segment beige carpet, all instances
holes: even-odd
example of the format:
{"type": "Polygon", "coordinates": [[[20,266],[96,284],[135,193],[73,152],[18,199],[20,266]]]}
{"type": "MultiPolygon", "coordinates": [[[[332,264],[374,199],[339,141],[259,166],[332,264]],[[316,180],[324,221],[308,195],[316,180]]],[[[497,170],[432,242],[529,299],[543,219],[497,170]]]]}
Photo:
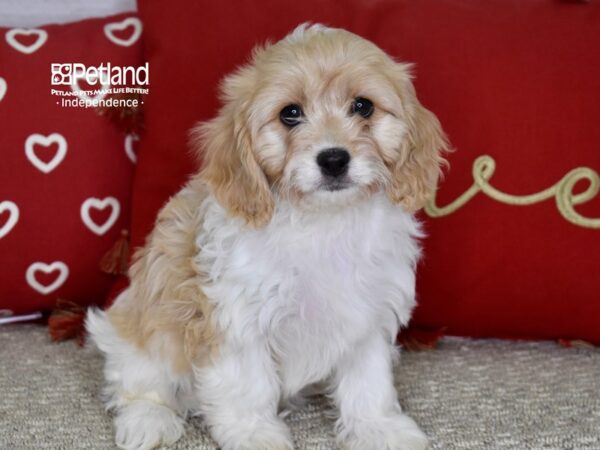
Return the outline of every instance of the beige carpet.
{"type": "MultiPolygon", "coordinates": [[[[444,339],[437,351],[404,354],[396,377],[401,403],[432,439],[432,449],[505,450],[559,450],[600,449],[600,349],[564,349],[552,343],[523,343],[475,340],[444,339]]],[[[111,420],[104,412],[99,400],[102,362],[100,356],[89,350],[79,348],[72,342],[53,344],[48,341],[43,327],[28,326],[0,326],[0,449],[113,449],[111,420]]],[[[320,399],[287,419],[299,450],[317,450],[334,449],[331,420],[326,413],[327,403],[320,399]]],[[[189,424],[186,436],[172,448],[179,449],[216,450],[216,446],[202,431],[198,419],[189,424]]]]}

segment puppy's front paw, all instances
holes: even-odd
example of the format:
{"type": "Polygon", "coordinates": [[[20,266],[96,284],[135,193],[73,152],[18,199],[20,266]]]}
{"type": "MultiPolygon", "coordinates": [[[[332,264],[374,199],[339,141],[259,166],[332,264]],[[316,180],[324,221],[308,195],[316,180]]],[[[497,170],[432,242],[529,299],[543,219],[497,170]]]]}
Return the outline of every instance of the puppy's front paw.
{"type": "Polygon", "coordinates": [[[350,450],[425,450],[429,448],[428,439],[411,418],[403,414],[399,414],[394,416],[373,420],[354,421],[351,423],[338,422],[338,438],[345,449],[350,450]]]}
{"type": "Polygon", "coordinates": [[[168,407],[147,401],[137,400],[119,410],[115,418],[116,438],[116,443],[120,448],[128,450],[149,450],[161,445],[170,445],[177,441],[184,433],[184,420],[168,407]]]}
{"type": "Polygon", "coordinates": [[[213,436],[220,445],[223,450],[292,450],[293,446],[290,434],[286,425],[278,419],[247,422],[243,421],[239,421],[226,427],[217,426],[212,429],[213,436]]]}

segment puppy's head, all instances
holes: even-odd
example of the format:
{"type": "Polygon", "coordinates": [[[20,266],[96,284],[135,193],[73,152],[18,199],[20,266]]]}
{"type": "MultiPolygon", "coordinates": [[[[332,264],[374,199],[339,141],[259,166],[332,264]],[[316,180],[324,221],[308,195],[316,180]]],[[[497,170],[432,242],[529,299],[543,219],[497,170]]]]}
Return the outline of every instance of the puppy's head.
{"type": "Polygon", "coordinates": [[[316,26],[301,26],[280,42],[255,50],[251,63],[225,79],[222,86],[223,107],[216,118],[198,127],[204,164],[201,174],[223,206],[231,213],[256,226],[269,223],[277,198],[285,198],[302,208],[316,209],[342,207],[362,200],[377,191],[384,191],[391,201],[413,211],[421,207],[435,186],[442,160],[441,152],[448,147],[437,118],[418,102],[412,82],[408,65],[396,63],[375,45],[349,32],[316,26]]]}

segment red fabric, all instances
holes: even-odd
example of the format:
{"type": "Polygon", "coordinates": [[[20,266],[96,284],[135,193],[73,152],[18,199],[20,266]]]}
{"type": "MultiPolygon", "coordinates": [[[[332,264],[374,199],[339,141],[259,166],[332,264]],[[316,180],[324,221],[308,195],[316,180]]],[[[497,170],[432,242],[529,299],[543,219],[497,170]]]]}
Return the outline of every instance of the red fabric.
{"type": "Polygon", "coordinates": [[[109,62],[114,65],[137,66],[141,63],[141,38],[127,47],[110,41],[104,31],[105,24],[118,23],[132,14],[125,14],[101,19],[88,20],[71,24],[39,27],[48,37],[37,50],[27,53],[27,47],[38,42],[39,36],[14,34],[10,29],[0,29],[0,76],[6,89],[0,88],[0,147],[2,154],[0,169],[0,309],[17,314],[53,309],[59,297],[82,305],[100,303],[113,282],[113,278],[100,272],[98,266],[99,259],[112,245],[129,222],[131,180],[134,163],[126,153],[124,143],[126,136],[93,108],[71,108],[58,105],[59,98],[50,94],[51,88],[69,91],[71,86],[51,86],[51,63],[82,63],[89,66],[109,62]],[[118,202],[120,211],[111,226],[111,216],[116,207],[109,203],[96,203],[89,198],[104,200],[109,197],[118,202]],[[53,168],[43,165],[56,162],[53,168]],[[59,160],[65,146],[64,158],[59,160]],[[15,208],[19,210],[16,223],[15,208]],[[24,53],[19,45],[26,46],[24,53]]]}
{"type": "MultiPolygon", "coordinates": [[[[212,117],[217,109],[216,90],[221,77],[246,60],[254,44],[279,39],[304,20],[346,28],[372,40],[399,60],[416,62],[416,89],[423,103],[437,114],[457,151],[449,157],[452,167],[439,193],[438,204],[445,205],[470,187],[472,160],[484,153],[494,157],[498,166],[491,183],[504,191],[516,194],[535,193],[554,184],[571,169],[582,165],[600,170],[600,128],[597,123],[600,113],[600,2],[578,3],[547,0],[469,0],[375,1],[348,0],[341,2],[310,0],[299,2],[264,1],[259,9],[254,2],[212,3],[188,1],[179,8],[166,8],[157,0],[146,0],[139,5],[146,28],[145,47],[153,71],[152,90],[146,106],[147,135],[141,144],[141,156],[135,181],[132,237],[134,246],[140,245],[152,227],[158,208],[178,189],[195,166],[186,145],[188,129],[197,121],[212,117]]],[[[413,322],[418,327],[476,336],[552,337],[577,337],[600,343],[600,265],[598,259],[600,231],[575,226],[560,216],[552,199],[528,207],[507,206],[480,194],[459,211],[444,218],[424,220],[429,237],[425,243],[425,257],[418,274],[419,307],[413,322]]],[[[588,217],[600,217],[600,198],[576,209],[588,217]]]]}
{"type": "MultiPolygon", "coordinates": [[[[503,192],[522,195],[538,192],[553,185],[571,170],[584,165],[600,172],[600,57],[600,3],[574,4],[539,0],[524,2],[470,2],[457,7],[456,2],[441,2],[426,12],[412,4],[397,23],[397,41],[412,43],[389,48],[409,60],[418,60],[417,92],[439,117],[458,152],[450,156],[451,168],[439,190],[437,205],[447,205],[472,184],[471,168],[474,160],[483,153],[493,156],[497,167],[490,183],[503,192]],[[424,29],[433,31],[428,39],[418,39],[424,29]]],[[[419,306],[412,323],[433,329],[444,327],[449,335],[549,338],[564,337],[579,338],[600,344],[600,230],[575,226],[560,215],[554,198],[529,206],[510,206],[479,194],[461,209],[446,217],[426,221],[425,259],[418,271],[419,306]]],[[[575,208],[583,216],[600,218],[600,196],[575,208]]],[[[588,184],[582,181],[578,191],[588,184]]]]}

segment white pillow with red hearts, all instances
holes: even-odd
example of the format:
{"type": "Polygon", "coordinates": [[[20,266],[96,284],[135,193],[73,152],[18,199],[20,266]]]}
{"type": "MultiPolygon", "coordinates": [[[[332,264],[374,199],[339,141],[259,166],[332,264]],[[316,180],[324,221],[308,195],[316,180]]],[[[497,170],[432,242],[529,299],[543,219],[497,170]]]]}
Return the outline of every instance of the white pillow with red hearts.
{"type": "MultiPolygon", "coordinates": [[[[32,29],[0,28],[0,271],[0,314],[5,322],[6,316],[53,310],[59,298],[82,305],[101,304],[114,279],[99,270],[98,262],[128,227],[131,179],[137,158],[136,151],[138,136],[124,133],[92,107],[87,108],[62,106],[59,98],[51,93],[51,64],[81,63],[89,67],[109,62],[113,65],[138,67],[142,65],[141,42],[142,23],[130,13],[99,19],[92,19],[64,25],[52,25],[32,29]]],[[[63,88],[74,91],[82,89],[76,78],[72,84],[63,88]]],[[[101,79],[96,87],[107,87],[101,79]]]]}

